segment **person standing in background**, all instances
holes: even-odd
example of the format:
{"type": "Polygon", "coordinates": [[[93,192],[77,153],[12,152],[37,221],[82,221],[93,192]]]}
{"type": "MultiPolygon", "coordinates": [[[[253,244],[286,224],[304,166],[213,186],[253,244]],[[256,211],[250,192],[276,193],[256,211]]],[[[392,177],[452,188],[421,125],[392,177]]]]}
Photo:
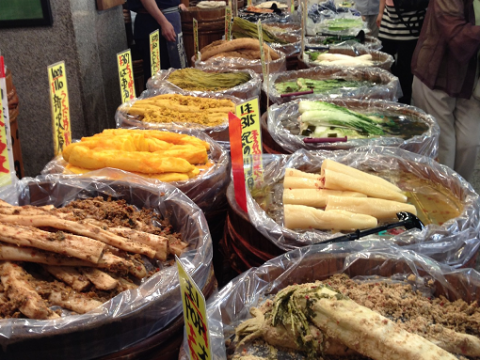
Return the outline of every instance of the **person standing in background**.
{"type": "Polygon", "coordinates": [[[405,10],[399,7],[403,5],[400,0],[380,0],[379,13],[377,19],[377,25],[379,28],[379,38],[382,42],[382,51],[394,56],[395,61],[392,67],[392,73],[398,77],[403,93],[403,97],[399,99],[400,103],[411,104],[411,99],[413,76],[411,69],[411,62],[414,50],[416,46],[425,15],[428,0],[409,0],[419,7],[413,10],[405,10]],[[398,2],[395,5],[394,1],[398,2]]]}
{"type": "Polygon", "coordinates": [[[160,60],[162,69],[177,68],[186,68],[187,62],[184,46],[180,12],[189,10],[178,0],[128,0],[129,8],[137,13],[134,26],[134,38],[137,48],[142,56],[145,85],[151,76],[150,53],[150,41],[149,36],[151,32],[160,29],[160,60]]]}
{"type": "Polygon", "coordinates": [[[415,76],[413,83],[413,97],[414,105],[422,109],[436,118],[441,130],[439,144],[439,161],[453,169],[468,181],[471,179],[480,144],[480,0],[431,0],[423,28],[412,61],[412,69],[415,76]]]}
{"type": "Polygon", "coordinates": [[[377,20],[379,9],[380,4],[380,0],[355,0],[355,7],[360,13],[362,17],[363,21],[366,21],[371,36],[378,37],[379,31],[377,24],[377,20]]]}

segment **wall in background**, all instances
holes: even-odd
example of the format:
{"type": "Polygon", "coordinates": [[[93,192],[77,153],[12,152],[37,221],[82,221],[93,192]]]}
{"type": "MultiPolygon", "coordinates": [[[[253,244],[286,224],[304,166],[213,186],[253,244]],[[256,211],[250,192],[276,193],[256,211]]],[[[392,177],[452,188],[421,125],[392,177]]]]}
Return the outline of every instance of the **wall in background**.
{"type": "Polygon", "coordinates": [[[73,139],[91,135],[104,129],[115,127],[114,115],[116,109],[120,104],[120,96],[115,54],[125,49],[127,45],[122,7],[118,6],[109,10],[98,12],[94,0],[51,0],[53,19],[53,27],[46,27],[7,29],[0,30],[0,50],[12,72],[14,82],[20,99],[18,123],[25,171],[26,176],[37,176],[53,155],[50,104],[49,100],[47,66],[65,59],[68,78],[72,132],[73,139]]]}

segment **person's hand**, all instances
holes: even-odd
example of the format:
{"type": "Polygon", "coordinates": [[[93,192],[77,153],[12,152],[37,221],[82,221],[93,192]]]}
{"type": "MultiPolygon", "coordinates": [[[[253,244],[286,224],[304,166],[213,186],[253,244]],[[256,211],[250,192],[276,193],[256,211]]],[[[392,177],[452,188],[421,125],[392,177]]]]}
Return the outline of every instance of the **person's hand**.
{"type": "Polygon", "coordinates": [[[170,22],[166,21],[164,23],[160,24],[162,32],[162,36],[168,41],[172,41],[170,42],[176,41],[176,34],[174,28],[170,22]]]}
{"type": "Polygon", "coordinates": [[[376,20],[377,27],[380,28],[381,23],[383,15],[383,13],[379,13],[376,20]]]}
{"type": "Polygon", "coordinates": [[[182,3],[179,5],[180,11],[185,12],[189,11],[188,10],[188,8],[182,3]]]}

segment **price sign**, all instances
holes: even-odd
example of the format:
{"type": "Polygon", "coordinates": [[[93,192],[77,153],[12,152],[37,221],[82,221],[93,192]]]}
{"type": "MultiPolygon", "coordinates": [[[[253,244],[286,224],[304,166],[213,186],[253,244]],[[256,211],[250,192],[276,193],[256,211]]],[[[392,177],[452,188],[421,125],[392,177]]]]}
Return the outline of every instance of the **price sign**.
{"type": "MultiPolygon", "coordinates": [[[[305,57],[304,56],[305,48],[305,35],[306,31],[307,15],[308,12],[307,7],[307,0],[304,0],[302,3],[302,25],[301,29],[302,33],[301,40],[301,58],[305,57]]],[[[298,0],[300,1],[302,0],[298,0]]]]}
{"type": "Polygon", "coordinates": [[[150,41],[150,50],[151,70],[151,75],[153,76],[161,69],[160,56],[159,30],[158,29],[151,33],[149,37],[150,41]]]}
{"type": "Polygon", "coordinates": [[[9,113],[8,104],[7,89],[6,85],[4,60],[3,56],[0,56],[0,94],[1,98],[0,107],[0,186],[5,186],[11,184],[13,175],[10,171],[14,169],[14,164],[12,150],[9,113]]]}
{"type": "Polygon", "coordinates": [[[236,106],[236,116],[240,119],[242,131],[241,135],[245,177],[245,181],[251,192],[255,188],[259,188],[263,183],[262,145],[259,106],[258,98],[254,98],[236,106]]]}
{"type": "Polygon", "coordinates": [[[225,9],[225,40],[229,41],[232,40],[232,11],[230,3],[225,9]]]}
{"type": "Polygon", "coordinates": [[[265,53],[263,43],[264,45],[263,38],[263,29],[262,25],[261,20],[258,20],[257,24],[257,28],[259,36],[260,54],[262,67],[262,71],[264,79],[264,81],[268,81],[265,57],[265,53]]]}
{"type": "Polygon", "coordinates": [[[122,103],[124,103],[135,98],[134,80],[133,76],[131,52],[129,48],[127,51],[121,52],[117,54],[117,62],[119,74],[120,87],[122,103]]]}
{"type": "Polygon", "coordinates": [[[64,61],[48,66],[48,74],[49,82],[52,117],[53,132],[54,152],[55,155],[60,155],[65,147],[71,143],[71,134],[69,102],[68,87],[66,73],[65,62],[64,61]]]}
{"type": "Polygon", "coordinates": [[[190,360],[208,360],[212,359],[206,311],[205,299],[203,294],[194,281],[184,268],[179,258],[176,255],[176,261],[181,292],[184,315],[185,326],[186,330],[190,355],[190,360]]]}
{"type": "Polygon", "coordinates": [[[193,22],[193,26],[194,44],[194,53],[196,57],[197,61],[201,59],[199,47],[198,30],[198,22],[194,17],[193,22]]]}

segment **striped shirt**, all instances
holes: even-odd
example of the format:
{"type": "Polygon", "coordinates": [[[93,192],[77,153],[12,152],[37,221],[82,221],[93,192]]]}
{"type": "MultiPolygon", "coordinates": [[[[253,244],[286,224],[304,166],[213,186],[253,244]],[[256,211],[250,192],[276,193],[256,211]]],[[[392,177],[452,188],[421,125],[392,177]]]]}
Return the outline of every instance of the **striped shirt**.
{"type": "Polygon", "coordinates": [[[395,8],[396,7],[386,6],[383,15],[379,32],[379,37],[385,39],[406,41],[409,40],[414,40],[418,39],[426,10],[402,12],[400,18],[395,8]]]}

